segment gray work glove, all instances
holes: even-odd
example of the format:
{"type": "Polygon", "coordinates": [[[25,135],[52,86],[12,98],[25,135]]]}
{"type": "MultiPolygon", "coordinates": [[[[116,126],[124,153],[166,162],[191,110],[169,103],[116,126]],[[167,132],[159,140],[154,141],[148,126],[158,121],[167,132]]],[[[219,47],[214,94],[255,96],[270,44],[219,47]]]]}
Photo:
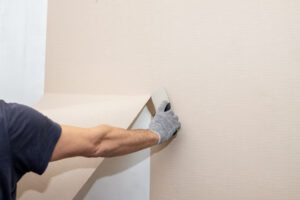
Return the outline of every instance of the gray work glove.
{"type": "Polygon", "coordinates": [[[165,101],[163,101],[159,107],[155,115],[150,124],[149,129],[151,131],[155,133],[159,136],[159,139],[158,144],[159,144],[163,143],[172,138],[173,135],[180,129],[181,125],[179,121],[178,117],[171,109],[167,111],[165,111],[166,108],[169,102],[165,101]]]}

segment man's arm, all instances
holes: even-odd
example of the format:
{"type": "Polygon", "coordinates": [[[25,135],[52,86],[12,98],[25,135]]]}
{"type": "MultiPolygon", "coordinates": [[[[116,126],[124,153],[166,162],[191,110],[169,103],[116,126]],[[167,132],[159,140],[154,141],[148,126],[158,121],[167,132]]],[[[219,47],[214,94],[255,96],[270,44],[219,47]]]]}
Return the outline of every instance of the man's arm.
{"type": "Polygon", "coordinates": [[[102,125],[92,128],[83,128],[72,126],[65,125],[61,125],[62,131],[60,138],[56,146],[52,155],[51,161],[54,161],[70,157],[78,156],[89,157],[109,157],[118,156],[134,152],[143,149],[150,147],[158,143],[159,137],[158,135],[149,130],[140,129],[132,130],[128,130],[107,125],[102,125]]]}
{"type": "Polygon", "coordinates": [[[128,130],[107,125],[101,125],[91,128],[83,128],[65,125],[61,125],[62,130],[61,135],[55,147],[51,160],[53,161],[75,156],[94,157],[109,157],[118,156],[130,153],[156,145],[165,142],[173,137],[174,134],[181,126],[178,118],[172,110],[165,111],[168,104],[165,100],[158,109],[156,114],[150,123],[149,130],[144,129],[128,130]]]}

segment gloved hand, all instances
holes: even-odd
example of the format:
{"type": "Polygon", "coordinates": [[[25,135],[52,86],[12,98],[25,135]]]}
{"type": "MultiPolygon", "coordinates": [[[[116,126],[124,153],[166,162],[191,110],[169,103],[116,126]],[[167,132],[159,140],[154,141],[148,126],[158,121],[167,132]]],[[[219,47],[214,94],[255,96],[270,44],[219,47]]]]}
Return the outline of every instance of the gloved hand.
{"type": "Polygon", "coordinates": [[[158,144],[164,143],[165,142],[171,138],[177,131],[181,127],[181,123],[179,121],[178,117],[172,110],[172,109],[165,111],[166,107],[167,107],[168,103],[167,101],[163,101],[159,107],[156,113],[156,114],[152,120],[149,127],[149,130],[153,132],[159,136],[159,139],[158,144]]]}

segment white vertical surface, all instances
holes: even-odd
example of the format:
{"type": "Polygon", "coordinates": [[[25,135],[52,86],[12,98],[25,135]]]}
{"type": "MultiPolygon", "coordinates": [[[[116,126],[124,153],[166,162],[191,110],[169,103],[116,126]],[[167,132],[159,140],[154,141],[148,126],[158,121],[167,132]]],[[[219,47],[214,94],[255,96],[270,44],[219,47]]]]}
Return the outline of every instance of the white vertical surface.
{"type": "Polygon", "coordinates": [[[30,104],[43,94],[44,80],[45,50],[46,42],[46,28],[47,6],[47,0],[0,0],[0,98],[9,101],[15,101],[30,104]]]}

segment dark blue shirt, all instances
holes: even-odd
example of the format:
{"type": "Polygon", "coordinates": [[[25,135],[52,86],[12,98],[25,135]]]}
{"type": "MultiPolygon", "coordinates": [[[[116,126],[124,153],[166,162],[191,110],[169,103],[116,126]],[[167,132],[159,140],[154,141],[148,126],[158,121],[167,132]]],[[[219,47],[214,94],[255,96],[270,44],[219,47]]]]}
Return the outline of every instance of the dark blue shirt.
{"type": "Polygon", "coordinates": [[[7,103],[1,100],[0,101],[0,200],[16,200],[16,186],[19,179],[27,172],[33,172],[41,175],[46,169],[51,158],[52,153],[61,133],[61,126],[37,111],[27,106],[15,103],[7,103]]]}

